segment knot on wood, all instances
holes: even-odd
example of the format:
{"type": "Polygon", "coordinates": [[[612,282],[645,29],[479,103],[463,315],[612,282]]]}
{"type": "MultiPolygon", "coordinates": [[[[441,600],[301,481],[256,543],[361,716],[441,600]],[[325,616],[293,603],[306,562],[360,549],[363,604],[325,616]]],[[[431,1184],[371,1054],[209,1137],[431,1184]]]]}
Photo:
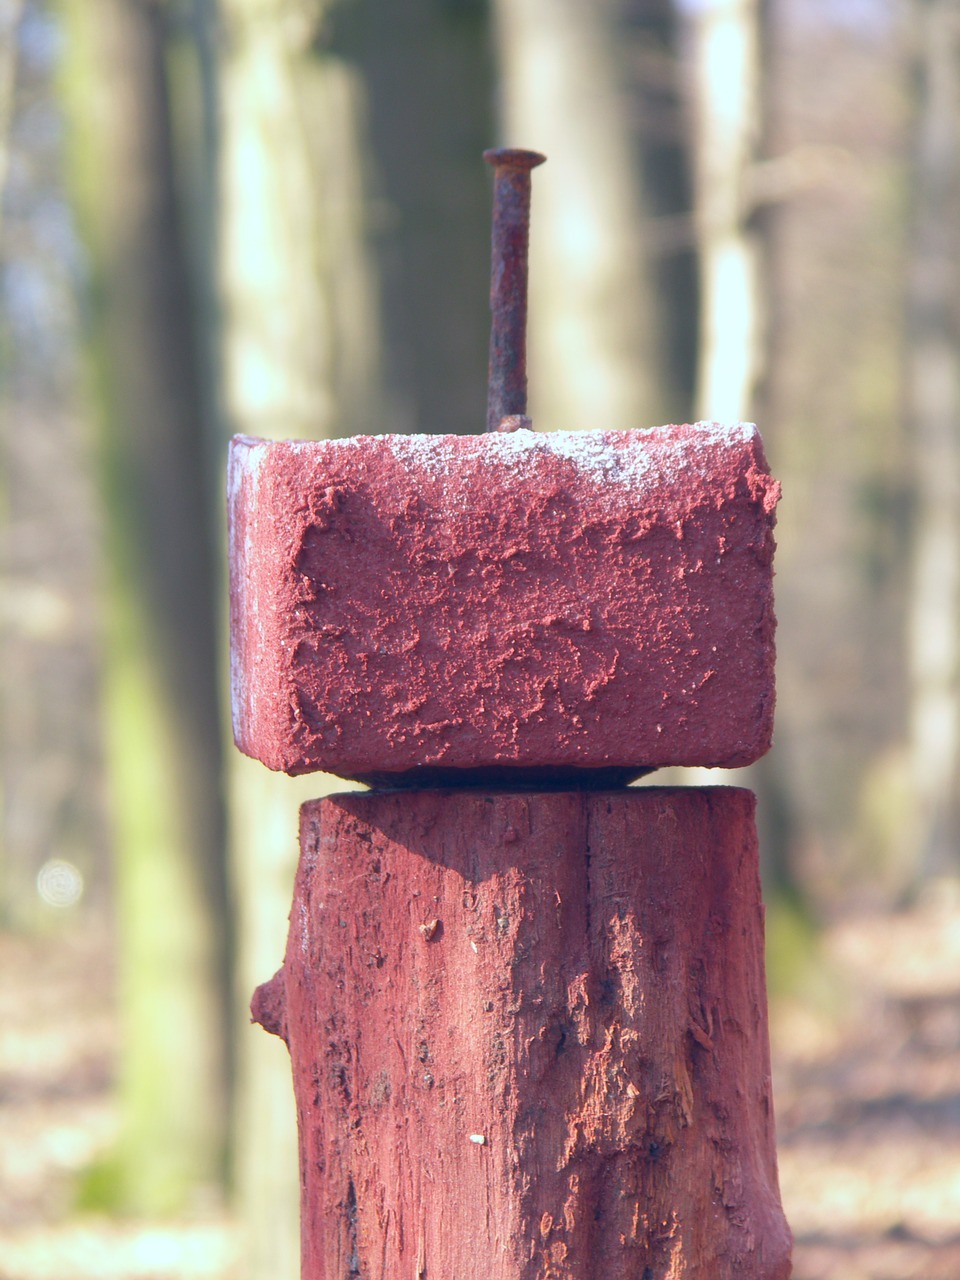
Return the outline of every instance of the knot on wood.
{"type": "Polygon", "coordinates": [[[277,1036],[288,1044],[288,1030],[284,971],[282,967],[271,979],[256,988],[250,1004],[251,1019],[269,1033],[277,1036]]]}

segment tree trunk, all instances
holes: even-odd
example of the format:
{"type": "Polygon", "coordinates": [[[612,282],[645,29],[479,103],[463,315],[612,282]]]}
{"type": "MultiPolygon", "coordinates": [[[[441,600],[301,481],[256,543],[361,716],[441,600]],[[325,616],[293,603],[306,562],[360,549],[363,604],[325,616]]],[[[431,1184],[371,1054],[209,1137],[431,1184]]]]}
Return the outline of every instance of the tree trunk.
{"type": "Polygon", "coordinates": [[[675,310],[692,302],[688,285],[674,278],[672,295],[659,292],[664,267],[653,238],[654,215],[687,213],[679,128],[668,146],[642,111],[649,106],[632,65],[656,49],[658,73],[670,99],[678,74],[669,53],[670,5],[660,2],[644,6],[642,19],[625,0],[588,4],[565,0],[500,0],[494,8],[502,75],[502,128],[505,143],[542,150],[550,162],[534,176],[530,265],[530,414],[539,429],[634,428],[688,417],[688,377],[676,334],[691,331],[692,315],[678,325],[675,310]]]}
{"type": "Polygon", "coordinates": [[[485,5],[413,0],[388,5],[379,0],[354,0],[333,7],[323,40],[327,55],[339,57],[354,69],[362,86],[365,131],[363,167],[368,180],[370,245],[379,277],[384,394],[381,416],[358,427],[363,432],[473,433],[483,431],[489,326],[490,174],[480,155],[492,142],[493,63],[488,19],[485,5]]]}
{"type": "Polygon", "coordinates": [[[201,403],[193,345],[193,318],[176,205],[161,8],[144,0],[80,0],[69,5],[68,102],[75,131],[74,170],[95,268],[98,375],[112,579],[106,674],[107,736],[116,832],[116,863],[123,1048],[121,1067],[122,1131],[116,1196],[126,1207],[147,1213],[179,1209],[222,1179],[227,1079],[225,1064],[225,904],[219,788],[220,740],[216,677],[215,581],[207,515],[201,403]]]}
{"type": "Polygon", "coordinates": [[[752,793],[734,788],[512,794],[462,791],[341,795],[305,805],[301,812],[301,858],[284,968],[254,999],[254,1016],[290,1044],[300,1125],[304,1280],[448,1276],[471,1280],[630,1280],[657,1275],[703,1280],[786,1280],[791,1242],[778,1199],[763,967],[763,931],[752,793]]]}
{"type": "Polygon", "coordinates": [[[696,173],[701,312],[696,417],[707,420],[734,421],[750,419],[762,355],[758,237],[750,222],[750,175],[756,156],[760,116],[760,67],[759,48],[760,0],[707,0],[697,8],[696,29],[695,91],[697,108],[696,173]]]}
{"type": "MultiPolygon", "coordinates": [[[[0,29],[0,197],[5,197],[11,150],[11,135],[15,109],[15,96],[19,48],[20,26],[25,6],[25,0],[12,0],[0,29]]],[[[0,228],[2,224],[4,210],[0,204],[0,228]]]]}
{"type": "Polygon", "coordinates": [[[957,302],[960,279],[960,16],[950,0],[919,0],[914,6],[916,45],[916,88],[912,233],[907,285],[907,413],[911,430],[915,504],[909,609],[910,747],[916,814],[913,851],[917,878],[958,873],[957,849],[960,844],[960,803],[956,792],[960,778],[960,309],[957,302]]]}

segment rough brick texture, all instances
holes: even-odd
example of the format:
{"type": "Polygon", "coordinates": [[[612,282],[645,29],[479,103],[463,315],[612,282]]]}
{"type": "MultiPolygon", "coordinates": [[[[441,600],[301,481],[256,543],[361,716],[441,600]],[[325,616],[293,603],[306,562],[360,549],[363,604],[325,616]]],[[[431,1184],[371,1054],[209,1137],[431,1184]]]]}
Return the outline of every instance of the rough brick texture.
{"type": "Polygon", "coordinates": [[[362,437],[316,442],[232,441],[229,469],[233,720],[237,746],[272,768],[292,773],[324,769],[348,777],[399,775],[421,769],[642,769],[677,764],[734,767],[756,760],[770,745],[773,709],[772,527],[780,486],[770,477],[756,428],[708,423],[619,432],[362,437]]]}

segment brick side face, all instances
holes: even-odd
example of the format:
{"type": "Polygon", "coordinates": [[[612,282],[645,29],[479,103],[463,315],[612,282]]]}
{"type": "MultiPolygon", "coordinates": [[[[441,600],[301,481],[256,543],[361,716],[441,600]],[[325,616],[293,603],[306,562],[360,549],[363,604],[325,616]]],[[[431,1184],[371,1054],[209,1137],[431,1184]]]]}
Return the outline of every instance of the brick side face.
{"type": "Polygon", "coordinates": [[[699,424],[640,431],[539,434],[527,431],[471,437],[369,437],[317,442],[233,441],[230,460],[231,633],[234,728],[238,747],[273,768],[295,773],[324,769],[345,776],[402,772],[421,767],[649,768],[674,764],[738,766],[758,758],[770,744],[773,709],[772,529],[779,488],[768,473],[759,436],[752,427],[699,424]]]}

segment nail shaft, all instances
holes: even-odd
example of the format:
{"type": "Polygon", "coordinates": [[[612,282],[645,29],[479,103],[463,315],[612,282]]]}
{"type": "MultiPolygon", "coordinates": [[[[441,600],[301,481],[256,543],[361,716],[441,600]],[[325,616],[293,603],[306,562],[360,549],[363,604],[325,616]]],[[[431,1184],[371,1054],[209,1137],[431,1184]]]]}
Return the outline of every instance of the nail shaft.
{"type": "Polygon", "coordinates": [[[503,419],[525,415],[527,398],[526,353],[526,332],[531,169],[545,161],[544,155],[527,150],[499,149],[484,152],[484,159],[494,167],[494,180],[490,302],[491,326],[488,383],[487,431],[499,431],[503,419]]]}

